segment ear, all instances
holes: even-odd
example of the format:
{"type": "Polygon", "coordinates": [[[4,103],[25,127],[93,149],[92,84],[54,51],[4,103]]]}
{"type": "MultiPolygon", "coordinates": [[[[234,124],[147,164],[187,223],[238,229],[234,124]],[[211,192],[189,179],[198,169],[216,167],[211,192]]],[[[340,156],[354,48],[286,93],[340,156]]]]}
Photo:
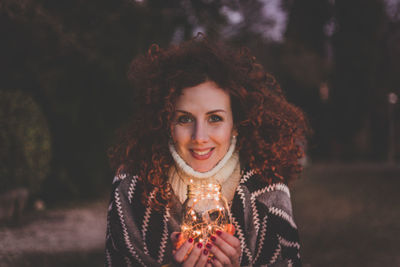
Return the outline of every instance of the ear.
{"type": "Polygon", "coordinates": [[[232,131],[232,136],[238,136],[238,132],[235,126],[232,131]]]}

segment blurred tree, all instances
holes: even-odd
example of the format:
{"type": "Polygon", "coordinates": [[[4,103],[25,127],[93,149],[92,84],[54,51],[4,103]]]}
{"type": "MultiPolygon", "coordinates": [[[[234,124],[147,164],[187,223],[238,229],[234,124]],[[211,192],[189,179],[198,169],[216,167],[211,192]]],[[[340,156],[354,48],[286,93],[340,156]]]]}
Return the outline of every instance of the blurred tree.
{"type": "Polygon", "coordinates": [[[51,152],[51,136],[48,128],[47,121],[41,109],[35,101],[29,95],[18,90],[10,91],[0,90],[0,124],[1,128],[0,135],[0,193],[21,187],[28,189],[32,193],[37,193],[41,188],[42,182],[47,176],[50,170],[51,152]]]}
{"type": "Polygon", "coordinates": [[[7,88],[17,87],[32,94],[43,109],[48,120],[53,137],[53,158],[51,172],[44,185],[43,194],[48,200],[68,198],[72,196],[96,196],[108,187],[112,174],[107,162],[106,151],[111,143],[115,129],[128,119],[134,108],[130,104],[132,93],[125,74],[132,59],[137,54],[143,54],[152,43],[158,43],[163,48],[176,39],[191,37],[195,28],[202,25],[211,32],[220,20],[217,15],[219,4],[178,1],[110,1],[101,0],[95,1],[72,0],[65,2],[58,2],[43,0],[30,0],[18,1],[4,0],[0,5],[0,34],[6,38],[0,44],[0,70],[0,86],[7,88]],[[208,18],[209,11],[215,13],[214,20],[208,18]],[[190,12],[198,18],[194,21],[190,21],[190,12]],[[191,11],[184,7],[186,2],[192,6],[191,11]]]}
{"type": "Polygon", "coordinates": [[[337,156],[342,158],[359,156],[355,141],[360,138],[361,132],[372,133],[373,139],[372,144],[365,144],[369,147],[374,146],[373,151],[366,151],[378,158],[382,158],[386,147],[387,133],[387,99],[385,89],[380,78],[380,61],[385,53],[383,42],[386,17],[383,0],[365,0],[348,1],[336,0],[335,5],[335,15],[337,23],[337,28],[333,36],[333,43],[335,63],[332,90],[332,101],[337,108],[334,111],[336,115],[335,123],[336,135],[336,142],[342,145],[337,156]]]}
{"type": "MultiPolygon", "coordinates": [[[[0,44],[0,88],[18,88],[30,94],[39,105],[47,120],[52,137],[52,166],[42,192],[49,199],[59,199],[74,196],[90,196],[98,194],[108,187],[112,172],[108,167],[106,151],[112,141],[115,129],[128,120],[135,107],[131,106],[132,89],[125,78],[130,61],[138,54],[143,54],[153,42],[163,47],[186,40],[201,30],[213,39],[223,38],[232,44],[249,46],[260,61],[281,81],[289,99],[306,109],[318,131],[316,143],[326,155],[331,154],[330,143],[344,143],[352,152],[354,138],[362,127],[368,105],[375,106],[370,114],[372,129],[381,129],[385,110],[380,89],[393,90],[399,82],[399,76],[392,70],[398,68],[399,60],[398,42],[399,38],[398,21],[385,22],[381,1],[373,0],[351,2],[326,0],[295,1],[291,0],[273,1],[252,0],[246,1],[173,0],[169,1],[153,0],[73,0],[60,2],[45,0],[3,0],[0,4],[0,33],[3,38],[0,44]],[[326,84],[331,90],[330,100],[323,104],[319,95],[320,84],[326,84]],[[379,99],[379,105],[373,103],[373,99],[379,99]]],[[[374,130],[374,151],[378,151],[379,143],[385,134],[374,130]]]]}
{"type": "Polygon", "coordinates": [[[321,85],[325,84],[329,79],[332,68],[332,63],[329,56],[329,37],[326,32],[326,28],[332,19],[332,6],[329,0],[312,0],[308,1],[284,1],[284,5],[288,11],[289,15],[287,29],[285,33],[285,41],[282,47],[280,73],[282,84],[286,91],[289,99],[293,102],[297,104],[305,110],[315,131],[310,147],[312,154],[318,158],[322,156],[327,149],[326,134],[326,126],[325,121],[328,115],[327,106],[328,103],[321,101],[319,93],[321,85]]]}

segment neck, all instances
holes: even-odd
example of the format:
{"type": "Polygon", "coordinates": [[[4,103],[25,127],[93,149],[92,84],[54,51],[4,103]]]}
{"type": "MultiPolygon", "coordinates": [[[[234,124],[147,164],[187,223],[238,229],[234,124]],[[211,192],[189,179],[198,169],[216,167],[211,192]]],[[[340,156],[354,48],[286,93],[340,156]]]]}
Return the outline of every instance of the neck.
{"type": "Polygon", "coordinates": [[[199,172],[195,170],[184,161],[177,152],[174,145],[170,141],[169,145],[169,149],[174,160],[178,168],[179,168],[188,175],[194,178],[202,179],[209,178],[213,176],[222,169],[227,162],[232,156],[234,152],[236,144],[236,139],[233,135],[231,139],[231,144],[227,152],[223,158],[210,170],[206,172],[199,172]]]}
{"type": "Polygon", "coordinates": [[[170,145],[170,150],[176,164],[170,168],[169,175],[169,181],[175,193],[181,202],[182,203],[186,200],[187,187],[191,182],[195,184],[214,182],[219,183],[222,187],[222,192],[228,201],[231,201],[237,186],[240,180],[240,172],[239,153],[234,151],[236,143],[234,139],[226,154],[215,167],[207,172],[200,172],[196,171],[192,168],[179,156],[174,147],[170,145]]]}

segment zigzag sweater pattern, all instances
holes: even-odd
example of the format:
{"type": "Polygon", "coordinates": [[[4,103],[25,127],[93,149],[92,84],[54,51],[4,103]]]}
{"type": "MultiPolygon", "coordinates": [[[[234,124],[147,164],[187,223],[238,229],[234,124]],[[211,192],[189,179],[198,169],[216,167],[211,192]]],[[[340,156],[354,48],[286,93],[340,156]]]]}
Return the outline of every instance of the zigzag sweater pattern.
{"type": "MultiPolygon", "coordinates": [[[[241,242],[241,266],[301,266],[299,237],[297,227],[293,219],[289,188],[284,183],[278,183],[267,185],[258,183],[257,175],[252,170],[242,171],[241,180],[235,192],[231,208],[233,223],[236,229],[235,235],[241,242]]],[[[105,256],[105,266],[160,266],[172,262],[172,246],[170,240],[171,232],[180,231],[182,205],[176,196],[173,196],[171,208],[165,207],[158,211],[154,210],[148,205],[143,205],[141,201],[141,194],[143,190],[143,185],[136,176],[121,175],[114,178],[112,195],[108,211],[105,256]]],[[[151,192],[147,201],[152,201],[155,192],[151,192]]]]}

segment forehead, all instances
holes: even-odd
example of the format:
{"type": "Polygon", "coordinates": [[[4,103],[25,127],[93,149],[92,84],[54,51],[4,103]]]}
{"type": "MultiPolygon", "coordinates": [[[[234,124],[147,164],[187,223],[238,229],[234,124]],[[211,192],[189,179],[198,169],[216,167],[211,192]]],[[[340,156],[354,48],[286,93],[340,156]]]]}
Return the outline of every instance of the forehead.
{"type": "Polygon", "coordinates": [[[178,109],[184,109],[185,111],[196,110],[209,110],[222,109],[227,111],[231,110],[230,96],[227,92],[220,88],[219,88],[217,84],[211,81],[208,81],[192,87],[188,87],[183,89],[181,94],[177,100],[175,108],[178,109]]]}

